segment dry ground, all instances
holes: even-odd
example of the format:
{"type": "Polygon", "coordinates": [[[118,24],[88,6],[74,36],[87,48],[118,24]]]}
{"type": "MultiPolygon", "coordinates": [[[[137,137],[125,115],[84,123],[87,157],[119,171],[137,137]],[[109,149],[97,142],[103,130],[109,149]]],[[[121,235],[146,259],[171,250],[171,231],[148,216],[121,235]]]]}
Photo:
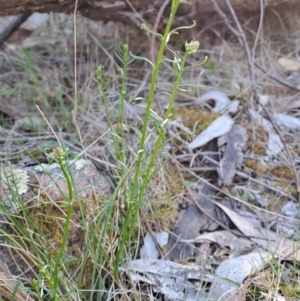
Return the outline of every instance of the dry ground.
{"type": "MultiPolygon", "coordinates": [[[[134,24],[97,23],[78,17],[76,21],[76,39],[74,39],[73,17],[50,15],[48,20],[24,40],[17,36],[2,49],[0,55],[0,102],[1,124],[5,130],[0,135],[0,160],[23,166],[30,164],[31,160],[24,148],[43,163],[43,150],[55,146],[56,140],[36,106],[42,111],[61,141],[75,152],[91,146],[86,153],[99,169],[110,172],[115,160],[110,140],[105,134],[109,129],[104,109],[99,95],[96,74],[97,66],[103,65],[108,82],[107,90],[110,97],[111,116],[116,122],[118,106],[119,72],[120,64],[115,55],[124,43],[128,43],[132,54],[149,57],[157,50],[158,40],[154,49],[150,37],[134,24]],[[103,134],[103,139],[93,144],[103,134]]],[[[250,203],[252,207],[264,208],[269,223],[273,218],[271,211],[280,215],[284,204],[291,200],[297,200],[297,189],[293,167],[299,175],[299,130],[280,129],[292,159],[291,163],[285,149],[276,159],[266,164],[267,134],[264,128],[251,119],[248,113],[249,108],[256,108],[251,92],[248,66],[243,48],[217,17],[211,20],[200,21],[194,29],[184,31],[170,41],[170,48],[182,53],[185,41],[195,40],[200,42],[199,52],[188,60],[188,64],[193,65],[208,57],[207,63],[199,67],[187,69],[181,82],[191,85],[183,91],[179,91],[175,104],[174,119],[192,130],[198,118],[194,103],[199,96],[210,90],[224,91],[232,99],[239,98],[241,102],[240,110],[235,117],[237,123],[246,128],[249,138],[245,148],[242,171],[248,177],[236,176],[224,195],[232,194],[235,186],[239,192],[236,197],[250,203]],[[266,202],[264,205],[248,198],[242,192],[246,189],[252,192],[257,191],[266,202]],[[255,174],[256,183],[249,180],[255,174]]],[[[297,15],[272,11],[262,22],[258,32],[258,17],[243,17],[243,25],[255,62],[260,68],[255,67],[256,84],[260,94],[268,99],[266,106],[271,113],[284,113],[299,118],[299,78],[291,79],[278,63],[280,56],[299,60],[300,40],[300,23],[297,15]],[[297,89],[291,89],[280,82],[288,83],[297,89]]],[[[178,171],[171,162],[166,162],[149,185],[147,196],[150,204],[145,205],[146,216],[152,229],[172,230],[182,204],[186,201],[186,190],[178,175],[178,171]]],[[[124,112],[124,120],[128,129],[126,139],[128,156],[134,156],[138,148],[138,138],[143,116],[142,104],[148,92],[151,70],[146,61],[136,61],[128,68],[128,97],[124,112]]],[[[292,276],[287,272],[286,282],[278,280],[279,276],[272,265],[249,280],[249,297],[253,300],[276,300],[269,294],[269,287],[274,287],[274,291],[288,300],[299,300],[297,273],[292,276]]],[[[213,167],[199,158],[193,164],[190,156],[180,162],[180,168],[187,182],[196,182],[198,177],[216,180],[216,175],[204,171],[204,167],[213,167]]],[[[171,83],[174,79],[171,64],[165,62],[160,73],[159,83],[171,83]]],[[[153,109],[160,115],[166,104],[167,97],[158,93],[153,109]]],[[[173,156],[178,159],[187,153],[181,149],[181,140],[176,137],[173,144],[180,149],[173,156]]],[[[194,138],[183,133],[176,128],[173,133],[188,141],[194,138]]],[[[168,91],[168,86],[160,85],[159,91],[168,91]]],[[[162,154],[157,164],[165,160],[162,154]]],[[[142,225],[141,237],[146,229],[142,225]]],[[[159,29],[163,29],[163,21],[159,29]]]]}

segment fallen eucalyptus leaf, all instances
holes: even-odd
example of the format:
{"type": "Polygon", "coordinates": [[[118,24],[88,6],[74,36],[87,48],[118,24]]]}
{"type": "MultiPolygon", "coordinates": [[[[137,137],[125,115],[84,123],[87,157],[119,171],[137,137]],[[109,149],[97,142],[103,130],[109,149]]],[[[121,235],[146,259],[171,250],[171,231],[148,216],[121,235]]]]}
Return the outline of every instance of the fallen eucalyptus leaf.
{"type": "Polygon", "coordinates": [[[269,133],[268,138],[268,143],[266,153],[269,156],[276,156],[281,153],[284,147],[284,146],[281,140],[280,136],[274,133],[269,133]]]}
{"type": "Polygon", "coordinates": [[[299,119],[286,114],[280,113],[276,114],[275,115],[276,122],[278,125],[282,125],[290,129],[300,129],[300,121],[299,119]]]}
{"type": "Polygon", "coordinates": [[[235,212],[220,204],[216,202],[213,202],[223,210],[239,230],[246,236],[254,242],[259,246],[272,253],[276,255],[281,259],[289,259],[296,260],[300,261],[300,256],[299,243],[289,239],[283,235],[279,235],[267,228],[256,226],[252,224],[247,220],[239,215],[235,212]]]}
{"type": "Polygon", "coordinates": [[[252,249],[255,247],[255,243],[254,243],[249,239],[243,237],[239,237],[227,230],[220,230],[222,231],[218,231],[207,233],[202,234],[196,238],[192,240],[185,240],[185,242],[202,243],[207,241],[211,243],[212,242],[216,243],[222,248],[229,247],[231,251],[240,250],[247,250],[252,249]]]}
{"type": "MultiPolygon", "coordinates": [[[[140,254],[141,259],[158,259],[159,257],[159,253],[156,247],[156,245],[152,237],[148,231],[144,239],[144,245],[141,249],[140,254]]],[[[152,232],[152,235],[155,236],[157,242],[160,247],[164,247],[168,242],[168,238],[169,236],[167,232],[163,231],[158,233],[152,232]]]]}
{"type": "Polygon", "coordinates": [[[214,112],[220,112],[223,110],[226,112],[235,113],[237,112],[240,102],[237,100],[231,101],[227,95],[224,92],[220,91],[209,91],[201,96],[195,101],[196,105],[199,105],[207,102],[210,100],[214,100],[214,106],[210,109],[214,112]]]}
{"type": "Polygon", "coordinates": [[[118,268],[120,272],[125,272],[130,278],[133,283],[141,282],[146,283],[152,286],[154,291],[163,294],[166,300],[175,301],[184,301],[188,300],[191,301],[196,300],[203,301],[207,300],[206,295],[198,291],[196,286],[190,280],[201,282],[202,281],[210,282],[213,280],[213,276],[204,271],[202,267],[198,265],[183,265],[170,261],[164,260],[142,259],[132,260],[118,268]]]}
{"type": "Polygon", "coordinates": [[[222,262],[217,269],[215,275],[216,276],[212,282],[209,293],[209,300],[213,300],[224,301],[230,297],[235,294],[245,278],[251,274],[255,270],[260,270],[267,264],[269,255],[266,251],[260,248],[258,248],[247,254],[234,258],[229,259],[222,262]]]}
{"type": "Polygon", "coordinates": [[[224,115],[219,117],[215,120],[199,135],[190,143],[188,144],[188,148],[191,150],[202,146],[206,144],[210,141],[227,133],[230,131],[234,123],[234,120],[228,115],[224,115]]]}

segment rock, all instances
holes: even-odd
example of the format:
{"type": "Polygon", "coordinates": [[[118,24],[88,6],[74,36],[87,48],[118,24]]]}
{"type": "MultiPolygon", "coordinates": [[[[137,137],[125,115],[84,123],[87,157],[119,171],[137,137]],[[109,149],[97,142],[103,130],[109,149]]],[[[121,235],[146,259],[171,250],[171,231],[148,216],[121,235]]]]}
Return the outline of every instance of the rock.
{"type": "MultiPolygon", "coordinates": [[[[46,248],[48,253],[55,257],[62,243],[67,209],[69,200],[69,190],[66,179],[59,165],[55,164],[43,164],[21,168],[13,165],[0,166],[0,199],[2,203],[0,208],[2,224],[2,233],[8,233],[7,237],[0,237],[3,243],[0,249],[0,265],[5,266],[15,276],[21,275],[27,279],[31,277],[37,278],[37,272],[39,267],[47,264],[47,262],[42,262],[37,251],[33,246],[41,248],[46,248]],[[25,232],[20,231],[20,225],[23,230],[25,232]],[[30,239],[35,242],[28,242],[30,239]]],[[[78,269],[86,241],[86,229],[88,222],[92,224],[111,194],[111,186],[109,180],[95,168],[92,163],[83,159],[70,160],[65,166],[72,178],[73,195],[72,204],[73,209],[65,253],[76,262],[72,268],[78,269]]]]}

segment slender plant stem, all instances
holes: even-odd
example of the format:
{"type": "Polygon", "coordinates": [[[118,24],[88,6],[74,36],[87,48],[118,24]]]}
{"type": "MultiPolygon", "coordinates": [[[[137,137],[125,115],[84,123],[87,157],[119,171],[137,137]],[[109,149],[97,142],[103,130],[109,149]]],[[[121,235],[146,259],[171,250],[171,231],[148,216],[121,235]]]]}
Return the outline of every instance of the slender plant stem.
{"type": "MultiPolygon", "coordinates": [[[[159,130],[159,135],[149,163],[147,163],[146,172],[141,172],[141,165],[146,156],[145,151],[145,145],[147,134],[148,122],[151,112],[151,106],[155,97],[155,91],[158,74],[163,57],[163,54],[167,44],[170,34],[171,28],[176,12],[181,1],[179,0],[174,0],[172,4],[170,16],[162,39],[154,68],[145,110],[145,114],[143,122],[142,132],[135,173],[129,201],[133,203],[129,207],[125,218],[124,225],[125,232],[121,240],[117,254],[115,269],[117,269],[117,265],[121,262],[121,259],[126,241],[127,243],[135,226],[133,222],[136,221],[139,208],[142,202],[144,193],[146,189],[153,171],[154,161],[158,151],[161,147],[161,142],[164,135],[164,129],[159,130]],[[143,180],[142,185],[139,189],[139,179],[143,173],[143,180]]],[[[168,108],[165,116],[168,118],[172,108],[180,80],[183,70],[183,68],[186,58],[182,62],[181,66],[182,66],[177,74],[176,82],[174,86],[168,108]]]]}
{"type": "Polygon", "coordinates": [[[126,91],[126,77],[128,62],[128,53],[129,49],[128,44],[124,45],[122,50],[123,54],[123,67],[121,71],[122,73],[122,77],[120,96],[120,102],[118,116],[117,132],[120,137],[120,144],[119,150],[117,153],[118,158],[121,163],[122,173],[126,172],[124,166],[126,165],[125,148],[124,144],[123,125],[123,112],[125,99],[127,94],[126,91]]]}
{"type": "Polygon", "coordinates": [[[64,228],[62,244],[56,257],[54,271],[54,290],[57,291],[58,285],[58,279],[59,269],[61,265],[61,259],[66,246],[69,233],[69,229],[71,220],[71,216],[73,209],[72,205],[73,195],[73,187],[71,178],[68,171],[67,170],[64,165],[63,159],[58,159],[58,163],[60,166],[66,180],[68,188],[68,194],[67,207],[67,212],[65,224],[64,228]]]}

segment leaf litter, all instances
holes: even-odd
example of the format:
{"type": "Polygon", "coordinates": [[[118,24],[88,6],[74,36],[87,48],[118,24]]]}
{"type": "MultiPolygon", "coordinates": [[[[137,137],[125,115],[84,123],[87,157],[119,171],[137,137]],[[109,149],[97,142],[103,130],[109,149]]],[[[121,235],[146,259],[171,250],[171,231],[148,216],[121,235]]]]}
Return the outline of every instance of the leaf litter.
{"type": "MultiPolygon", "coordinates": [[[[120,269],[128,273],[134,283],[142,281],[148,283],[156,292],[160,292],[168,300],[245,300],[247,288],[252,274],[260,271],[268,266],[272,260],[285,261],[300,261],[300,253],[298,241],[293,240],[293,236],[299,229],[299,208],[287,192],[281,196],[276,195],[276,191],[281,191],[282,187],[281,179],[275,177],[273,181],[262,177],[256,180],[257,176],[250,174],[257,169],[246,164],[247,158],[251,157],[268,171],[270,167],[281,166],[281,161],[285,159],[284,142],[274,129],[272,123],[264,117],[261,110],[247,109],[254,127],[261,127],[269,139],[264,142],[267,146],[262,155],[256,155],[254,138],[257,133],[240,123],[230,111],[230,100],[223,92],[213,91],[205,94],[195,102],[198,107],[215,97],[214,106],[210,107],[211,112],[221,111],[221,115],[216,119],[187,145],[187,149],[192,155],[185,158],[191,158],[189,169],[195,171],[202,166],[212,166],[212,162],[217,162],[214,168],[215,172],[210,174],[209,182],[217,183],[217,187],[201,180],[191,186],[197,205],[190,198],[181,212],[169,239],[165,259],[156,259],[156,263],[150,262],[135,266],[138,261],[130,261],[120,269]],[[187,269],[185,280],[179,279],[171,271],[175,262],[184,262],[189,268],[193,267],[209,274],[211,279],[204,279],[200,274],[196,285],[187,269]],[[270,198],[281,198],[281,208],[278,213],[269,210],[270,198]],[[248,179],[252,178],[256,181],[241,182],[241,174],[248,171],[248,179]],[[198,281],[207,286],[206,292],[199,290],[198,281]],[[223,193],[223,187],[230,187],[229,193],[223,193]],[[246,198],[233,192],[241,190],[246,198]],[[155,271],[148,268],[154,265],[160,267],[155,271]],[[162,262],[166,268],[161,268],[162,262]]],[[[274,113],[274,120],[281,130],[295,131],[299,129],[300,120],[285,113],[274,113]]],[[[266,96],[266,105],[271,99],[266,96]]],[[[182,271],[183,267],[176,269],[182,271]]]]}
{"type": "MultiPolygon", "coordinates": [[[[198,169],[209,168],[209,172],[203,176],[213,185],[205,184],[200,180],[191,186],[199,205],[208,215],[202,213],[187,195],[187,202],[181,212],[167,246],[159,245],[166,250],[165,258],[156,258],[158,253],[150,235],[145,236],[146,254],[155,258],[131,261],[120,267],[120,271],[128,274],[133,282],[143,282],[152,286],[155,292],[159,292],[168,300],[244,300],[252,273],[260,270],[267,266],[271,258],[299,260],[297,245],[292,236],[299,231],[299,206],[295,203],[294,180],[287,181],[285,174],[281,176],[266,174],[273,168],[285,166],[289,168],[291,164],[299,165],[298,150],[294,149],[294,162],[288,162],[284,152],[284,142],[292,146],[291,139],[297,137],[299,128],[299,118],[290,115],[288,109],[299,109],[299,100],[284,106],[284,111],[273,112],[276,122],[284,132],[285,141],[281,141],[280,137],[275,133],[271,122],[265,118],[260,108],[246,110],[246,114],[251,116],[249,124],[244,122],[242,116],[235,116],[240,101],[231,102],[225,92],[212,90],[196,99],[195,106],[199,107],[213,99],[214,103],[210,111],[220,113],[214,124],[210,124],[200,135],[193,135],[193,129],[185,127],[187,135],[193,136],[192,142],[187,142],[182,154],[188,158],[185,162],[193,173],[198,169]],[[269,211],[269,203],[277,203],[277,215],[269,211]],[[267,148],[257,149],[257,142],[264,144],[267,148]],[[235,188],[243,193],[239,196],[233,193],[235,188]],[[206,292],[199,291],[203,284],[207,286],[206,292]],[[219,223],[223,224],[228,230],[220,227],[219,223]],[[269,140],[263,140],[264,135],[269,140]],[[185,153],[187,148],[191,153],[185,153]],[[224,192],[224,186],[229,189],[224,192]]],[[[285,68],[293,73],[286,79],[292,81],[294,76],[298,75],[298,67],[285,68]]],[[[173,136],[177,136],[176,127],[182,130],[185,126],[177,122],[173,122],[173,136]]],[[[266,97],[266,105],[274,101],[267,95],[261,95],[266,97]]],[[[154,233],[159,243],[158,233],[154,233]]],[[[232,79],[232,85],[237,83],[232,79]]]]}

